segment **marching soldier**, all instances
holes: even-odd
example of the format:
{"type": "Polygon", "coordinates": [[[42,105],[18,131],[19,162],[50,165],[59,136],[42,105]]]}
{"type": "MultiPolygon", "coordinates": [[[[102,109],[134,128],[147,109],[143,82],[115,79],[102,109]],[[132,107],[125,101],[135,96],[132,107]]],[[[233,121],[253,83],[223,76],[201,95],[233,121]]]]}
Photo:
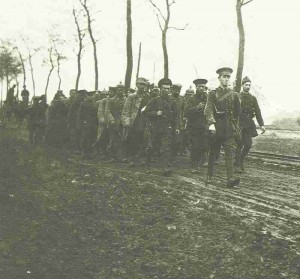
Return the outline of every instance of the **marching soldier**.
{"type": "Polygon", "coordinates": [[[106,115],[106,106],[109,99],[114,97],[116,92],[116,87],[109,87],[109,90],[106,95],[105,91],[101,92],[103,93],[102,95],[104,98],[99,101],[98,108],[97,116],[98,120],[98,129],[97,140],[95,144],[95,146],[97,145],[98,146],[103,157],[104,159],[107,155],[108,148],[109,142],[109,132],[107,120],[106,115]]]}
{"type": "Polygon", "coordinates": [[[221,144],[225,152],[225,159],[227,183],[227,187],[233,187],[238,185],[240,181],[239,177],[234,179],[233,175],[234,155],[236,147],[236,142],[238,138],[239,127],[238,126],[238,118],[240,114],[240,102],[238,94],[230,89],[229,84],[230,77],[233,71],[231,68],[225,67],[226,68],[221,68],[216,71],[219,77],[220,86],[216,89],[211,91],[208,97],[204,112],[211,132],[213,136],[210,140],[210,144],[208,168],[208,183],[212,182],[212,178],[214,169],[215,154],[221,144]]]}
{"type": "Polygon", "coordinates": [[[108,100],[106,105],[105,112],[105,116],[108,124],[109,134],[109,147],[108,147],[111,159],[111,161],[116,161],[122,158],[122,138],[123,130],[121,118],[124,104],[125,100],[124,95],[125,91],[125,87],[121,84],[119,84],[116,89],[116,95],[108,100]]]}
{"type": "Polygon", "coordinates": [[[193,82],[196,87],[196,94],[192,95],[187,101],[185,109],[185,116],[187,119],[187,129],[190,140],[190,152],[191,166],[196,169],[199,166],[203,166],[206,155],[208,148],[208,138],[207,123],[204,114],[204,110],[207,100],[206,87],[207,79],[197,79],[193,82]]]}
{"type": "Polygon", "coordinates": [[[256,97],[250,94],[251,80],[246,76],[242,81],[243,88],[241,93],[239,94],[241,102],[241,106],[240,121],[239,121],[242,134],[242,142],[237,146],[236,153],[235,164],[237,172],[244,172],[244,161],[252,146],[252,137],[256,137],[258,135],[256,130],[256,126],[253,119],[255,117],[262,130],[263,134],[265,131],[264,122],[262,117],[260,108],[257,101],[256,97]]]}
{"type": "Polygon", "coordinates": [[[123,134],[123,140],[127,148],[127,153],[131,159],[131,165],[133,166],[138,163],[140,157],[142,156],[144,144],[146,124],[146,119],[144,114],[143,116],[142,110],[148,104],[149,96],[146,91],[147,89],[147,80],[141,77],[136,80],[137,91],[127,97],[125,102],[122,114],[123,134]]]}
{"type": "Polygon", "coordinates": [[[179,115],[176,104],[169,96],[171,90],[172,82],[169,78],[164,78],[159,81],[160,95],[150,101],[145,110],[145,112],[151,123],[151,137],[154,151],[159,155],[162,155],[162,158],[166,159],[166,163],[170,166],[174,158],[174,132],[179,133],[178,125],[179,119],[179,115]]]}
{"type": "Polygon", "coordinates": [[[185,102],[184,104],[184,99],[180,94],[180,93],[182,86],[181,84],[173,84],[172,89],[172,97],[177,106],[177,108],[179,116],[179,127],[178,125],[179,130],[179,134],[175,134],[174,151],[176,155],[183,154],[184,152],[183,140],[185,124],[184,121],[184,108],[185,102]]]}
{"type": "Polygon", "coordinates": [[[66,103],[66,99],[63,94],[59,92],[55,94],[55,95],[50,105],[47,109],[46,116],[46,142],[51,145],[55,145],[56,146],[61,147],[69,141],[69,132],[67,124],[68,107],[66,103]]]}
{"type": "Polygon", "coordinates": [[[97,136],[97,123],[98,125],[97,116],[97,108],[95,98],[91,92],[88,92],[86,97],[80,105],[77,116],[78,122],[78,127],[80,135],[80,142],[81,152],[82,156],[86,157],[90,154],[92,145],[95,141],[97,136]]]}
{"type": "Polygon", "coordinates": [[[79,108],[81,104],[84,100],[86,98],[87,92],[86,90],[79,90],[72,101],[69,106],[68,117],[68,127],[70,131],[71,143],[72,147],[77,150],[81,149],[80,148],[80,139],[79,130],[77,126],[77,117],[79,108]]]}

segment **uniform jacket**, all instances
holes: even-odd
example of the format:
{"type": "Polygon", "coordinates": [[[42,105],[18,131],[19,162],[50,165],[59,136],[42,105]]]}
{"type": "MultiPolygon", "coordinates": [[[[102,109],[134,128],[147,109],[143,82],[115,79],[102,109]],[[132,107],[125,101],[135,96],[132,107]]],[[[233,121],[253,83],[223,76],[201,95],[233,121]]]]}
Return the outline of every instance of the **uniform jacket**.
{"type": "Polygon", "coordinates": [[[90,127],[94,127],[96,129],[98,123],[97,116],[97,109],[96,104],[95,104],[93,99],[89,97],[87,97],[80,105],[79,109],[78,110],[77,119],[78,129],[80,129],[85,125],[90,127]]]}
{"type": "Polygon", "coordinates": [[[127,95],[129,96],[126,98],[122,114],[122,122],[123,126],[132,126],[137,116],[140,109],[141,109],[141,105],[147,105],[149,97],[147,93],[140,94],[136,93],[132,93],[134,94],[127,95]]]}
{"type": "Polygon", "coordinates": [[[196,94],[190,97],[187,102],[185,108],[185,116],[188,120],[187,125],[187,129],[203,129],[207,127],[206,119],[204,115],[204,108],[206,104],[207,100],[207,94],[205,93],[203,94],[196,94]],[[199,104],[204,104],[203,108],[198,107],[199,104]]]}
{"type": "Polygon", "coordinates": [[[174,129],[178,129],[179,127],[179,115],[176,103],[170,98],[169,97],[165,98],[161,96],[160,96],[151,100],[147,106],[145,110],[145,112],[151,123],[154,130],[163,132],[166,128],[171,127],[174,129]],[[158,117],[157,112],[159,111],[163,111],[163,115],[158,117]]]}
{"type": "Polygon", "coordinates": [[[99,124],[107,124],[106,113],[106,106],[109,99],[109,97],[107,97],[99,101],[98,106],[97,116],[99,124]]]}
{"type": "Polygon", "coordinates": [[[240,124],[241,129],[251,129],[252,133],[252,136],[257,136],[256,127],[256,126],[253,119],[255,116],[257,121],[260,126],[264,126],[264,122],[262,117],[260,108],[257,101],[256,97],[250,94],[251,93],[245,93],[243,92],[239,94],[239,95],[241,102],[240,124]]]}
{"type": "Polygon", "coordinates": [[[105,111],[105,117],[107,121],[108,125],[115,125],[118,127],[122,126],[121,125],[121,121],[123,108],[124,107],[125,99],[123,98],[119,98],[116,96],[107,100],[105,111]]]}
{"type": "Polygon", "coordinates": [[[230,137],[235,136],[236,129],[237,129],[240,112],[240,100],[238,94],[230,89],[229,88],[225,89],[219,87],[216,89],[211,91],[208,95],[208,97],[204,112],[208,125],[215,124],[217,137],[230,137]],[[228,96],[225,98],[223,97],[228,96]]]}
{"type": "Polygon", "coordinates": [[[183,129],[185,125],[184,120],[185,101],[185,100],[182,96],[175,97],[173,97],[173,99],[177,106],[179,121],[179,129],[183,129]]]}

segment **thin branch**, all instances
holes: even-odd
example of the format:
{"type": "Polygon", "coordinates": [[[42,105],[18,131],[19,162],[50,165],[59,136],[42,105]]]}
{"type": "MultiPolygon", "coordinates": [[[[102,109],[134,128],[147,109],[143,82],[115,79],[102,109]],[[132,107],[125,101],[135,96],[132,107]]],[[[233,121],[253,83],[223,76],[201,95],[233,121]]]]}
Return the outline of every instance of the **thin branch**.
{"type": "Polygon", "coordinates": [[[176,3],[175,0],[172,1],[172,2],[168,4],[169,6],[169,7],[174,4],[176,3]]]}
{"type": "Polygon", "coordinates": [[[183,28],[173,27],[168,27],[168,29],[173,29],[182,31],[185,30],[188,25],[188,22],[183,28]]]}
{"type": "Polygon", "coordinates": [[[242,3],[242,7],[243,6],[253,1],[254,0],[249,0],[246,2],[243,1],[242,3]]]}
{"type": "Polygon", "coordinates": [[[152,5],[155,9],[156,7],[156,9],[164,20],[165,22],[166,20],[166,19],[162,12],[156,5],[152,0],[149,0],[149,1],[152,5]]]}
{"type": "Polygon", "coordinates": [[[159,25],[159,26],[161,30],[162,32],[163,30],[159,17],[159,16],[160,15],[156,14],[159,25]]]}

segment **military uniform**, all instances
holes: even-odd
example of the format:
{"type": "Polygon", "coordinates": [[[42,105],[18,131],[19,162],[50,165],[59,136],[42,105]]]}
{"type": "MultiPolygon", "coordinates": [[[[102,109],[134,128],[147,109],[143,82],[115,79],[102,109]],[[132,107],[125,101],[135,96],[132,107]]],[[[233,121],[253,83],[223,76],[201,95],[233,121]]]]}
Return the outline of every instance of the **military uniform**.
{"type": "MultiPolygon", "coordinates": [[[[238,145],[236,151],[235,165],[243,171],[244,167],[243,163],[245,158],[249,152],[252,146],[252,137],[256,137],[258,135],[256,130],[256,126],[253,119],[255,117],[260,127],[264,126],[264,122],[262,117],[260,108],[257,101],[256,97],[252,95],[248,92],[241,92],[239,95],[241,103],[241,111],[239,121],[240,126],[242,134],[242,139],[241,144],[238,145]]],[[[251,82],[249,78],[245,77],[242,82],[243,85],[247,82],[251,82]]]]}
{"type": "MultiPolygon", "coordinates": [[[[238,120],[240,113],[240,102],[238,94],[229,88],[222,88],[221,86],[209,93],[204,112],[209,126],[215,124],[215,135],[210,140],[208,175],[209,179],[213,176],[214,170],[215,153],[222,145],[225,152],[225,162],[226,168],[227,186],[234,186],[239,184],[239,179],[234,179],[233,175],[234,155],[236,146],[236,142],[238,134],[238,120]]],[[[216,71],[221,76],[230,76],[233,70],[229,68],[222,68],[216,71]]]]}
{"type": "MultiPolygon", "coordinates": [[[[207,97],[206,92],[201,92],[193,95],[188,99],[185,108],[185,116],[187,119],[187,129],[190,141],[190,153],[191,163],[192,167],[196,167],[204,163],[206,153],[208,149],[208,137],[207,124],[206,119],[204,115],[204,109],[207,101],[207,97]]],[[[194,81],[195,85],[200,84],[206,84],[208,80],[202,79],[198,79],[194,81]]]]}
{"type": "MultiPolygon", "coordinates": [[[[142,112],[142,110],[148,104],[149,96],[146,92],[141,92],[137,91],[127,97],[125,102],[122,114],[123,133],[123,137],[124,143],[127,149],[127,155],[133,159],[137,159],[137,156],[141,157],[143,150],[145,137],[146,123],[147,120],[145,116],[142,112]]],[[[138,78],[136,82],[147,84],[145,78],[138,78]]]]}
{"type": "Polygon", "coordinates": [[[33,97],[33,103],[27,110],[28,120],[29,140],[29,141],[31,144],[36,143],[35,140],[36,140],[35,135],[36,129],[39,128],[40,125],[45,125],[44,120],[44,112],[42,107],[39,103],[40,99],[39,97],[33,97]]]}
{"type": "MultiPolygon", "coordinates": [[[[160,155],[169,163],[171,163],[173,159],[174,155],[174,131],[178,129],[179,125],[179,115],[176,103],[168,96],[161,96],[156,97],[150,101],[145,110],[145,112],[150,122],[150,126],[151,138],[153,149],[153,153],[160,155]],[[161,110],[162,114],[158,115],[161,110]]],[[[162,79],[160,86],[164,84],[168,84],[167,80],[168,81],[172,84],[169,79],[162,79]]]]}
{"type": "Polygon", "coordinates": [[[177,108],[178,114],[178,128],[180,132],[179,133],[174,135],[174,151],[176,155],[183,154],[184,152],[184,147],[183,142],[185,126],[184,115],[185,100],[181,95],[180,97],[180,93],[182,86],[183,85],[177,84],[173,84],[172,89],[173,92],[172,97],[173,102],[175,103],[177,108]]]}
{"type": "Polygon", "coordinates": [[[98,123],[97,116],[97,108],[96,103],[92,95],[85,98],[85,99],[80,105],[78,112],[78,128],[80,136],[80,144],[82,155],[86,156],[91,150],[92,144],[94,144],[96,140],[97,136],[97,127],[98,123]]]}
{"type": "Polygon", "coordinates": [[[117,95],[112,98],[110,98],[107,102],[105,110],[105,117],[107,121],[108,125],[109,133],[109,145],[108,147],[111,159],[116,160],[121,158],[123,154],[122,141],[123,128],[121,119],[122,113],[123,108],[125,100],[124,96],[121,96],[117,94],[117,95]]]}
{"type": "Polygon", "coordinates": [[[77,94],[73,98],[73,100],[70,100],[69,105],[68,115],[67,117],[68,121],[68,125],[70,132],[70,136],[72,147],[78,150],[80,149],[80,136],[78,128],[76,124],[78,111],[81,104],[86,96],[87,92],[86,90],[79,90],[77,94]]]}
{"type": "Polygon", "coordinates": [[[22,103],[23,108],[27,108],[29,103],[29,92],[26,88],[26,86],[23,86],[24,89],[21,91],[22,103]]]}
{"type": "Polygon", "coordinates": [[[65,144],[69,141],[69,132],[67,124],[68,107],[67,107],[65,99],[56,96],[51,103],[47,110],[46,115],[46,142],[51,145],[61,146],[65,144]]]}

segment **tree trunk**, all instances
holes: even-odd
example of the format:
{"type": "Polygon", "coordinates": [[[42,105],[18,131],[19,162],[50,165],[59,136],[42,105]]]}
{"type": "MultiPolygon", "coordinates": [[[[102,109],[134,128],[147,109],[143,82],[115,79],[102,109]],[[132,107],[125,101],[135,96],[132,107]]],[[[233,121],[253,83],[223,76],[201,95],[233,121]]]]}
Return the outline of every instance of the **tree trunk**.
{"type": "Polygon", "coordinates": [[[62,83],[61,79],[60,70],[60,58],[58,53],[57,56],[57,72],[59,80],[58,89],[59,91],[61,87],[61,81],[62,83]]]}
{"type": "Polygon", "coordinates": [[[48,75],[46,84],[45,93],[45,94],[47,100],[47,92],[48,88],[51,75],[54,69],[54,65],[52,57],[52,50],[53,52],[52,47],[49,51],[49,58],[51,65],[51,67],[48,75]]]}
{"type": "Polygon", "coordinates": [[[23,72],[23,86],[27,85],[26,84],[26,71],[25,67],[24,60],[21,53],[18,48],[16,48],[19,55],[20,60],[23,72]]]}
{"type": "Polygon", "coordinates": [[[139,76],[140,67],[141,55],[141,44],[140,42],[139,49],[138,63],[137,67],[136,80],[139,76]]]}
{"type": "Polygon", "coordinates": [[[80,0],[81,4],[83,7],[85,9],[88,23],[88,29],[89,35],[91,39],[93,46],[94,63],[95,71],[95,90],[98,90],[98,80],[99,76],[98,71],[98,66],[97,49],[97,43],[93,35],[91,24],[92,22],[90,15],[90,12],[86,4],[87,0],[83,0],[85,1],[83,3],[82,0],[80,0]]]}
{"type": "Polygon", "coordinates": [[[132,28],[131,9],[131,0],[127,0],[127,42],[126,40],[127,46],[127,66],[125,78],[125,86],[126,88],[130,88],[131,84],[131,80],[133,67],[133,63],[132,44],[132,28]]]}
{"type": "Polygon", "coordinates": [[[79,82],[81,74],[81,60],[83,45],[83,43],[82,43],[84,35],[82,33],[80,29],[79,22],[78,22],[76,14],[74,8],[73,10],[73,14],[77,30],[78,38],[79,47],[77,55],[77,74],[75,86],[75,90],[78,91],[79,86],[79,82]]]}
{"type": "Polygon", "coordinates": [[[167,31],[163,31],[162,34],[162,46],[163,50],[164,64],[164,78],[169,78],[169,69],[168,58],[167,43],[166,39],[167,31]]]}
{"type": "Polygon", "coordinates": [[[32,60],[32,56],[29,51],[29,60],[31,75],[33,86],[33,96],[35,96],[35,83],[33,69],[32,60]]]}
{"type": "Polygon", "coordinates": [[[244,60],[245,40],[245,35],[242,16],[242,10],[241,12],[242,6],[240,0],[237,0],[236,8],[237,18],[237,24],[239,32],[239,50],[238,61],[236,77],[235,86],[235,90],[236,92],[240,92],[241,90],[241,85],[243,70],[244,64],[244,60]]]}

